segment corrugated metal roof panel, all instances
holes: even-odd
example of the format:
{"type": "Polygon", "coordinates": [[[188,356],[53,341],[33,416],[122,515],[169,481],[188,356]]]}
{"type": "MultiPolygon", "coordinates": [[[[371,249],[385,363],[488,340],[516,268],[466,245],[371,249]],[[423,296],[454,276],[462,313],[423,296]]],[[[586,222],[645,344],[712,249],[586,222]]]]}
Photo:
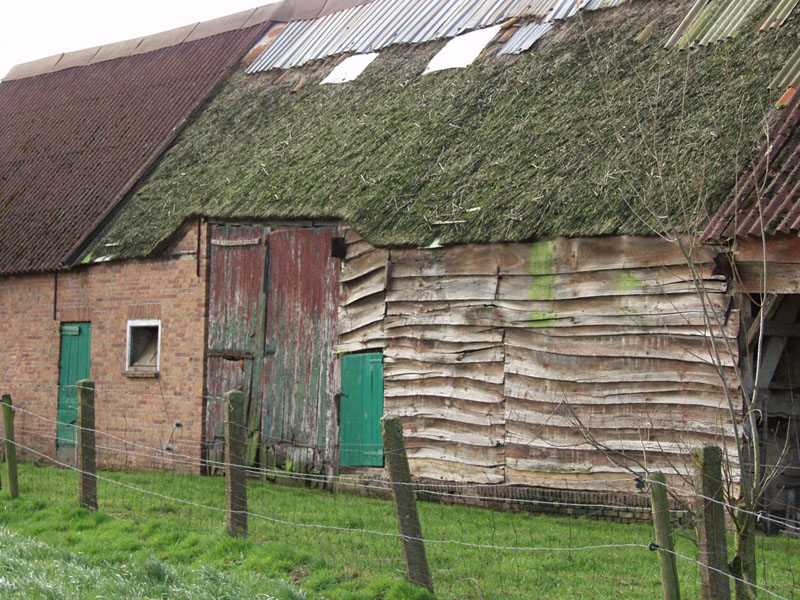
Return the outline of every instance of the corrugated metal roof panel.
{"type": "Polygon", "coordinates": [[[791,86],[795,86],[800,78],[800,47],[799,47],[790,57],[781,70],[772,81],[769,86],[770,89],[783,88],[791,86]]]}
{"type": "Polygon", "coordinates": [[[518,54],[532,47],[534,43],[550,30],[554,26],[548,22],[546,23],[532,23],[520,28],[503,46],[497,54],[518,54]]]}
{"type": "Polygon", "coordinates": [[[775,28],[780,27],[798,3],[798,0],[777,0],[773,8],[768,14],[758,28],[761,31],[765,31],[771,28],[775,28]]]}
{"type": "Polygon", "coordinates": [[[703,233],[702,240],[717,240],[745,236],[757,236],[763,234],[790,233],[800,231],[800,151],[800,94],[796,93],[785,110],[784,116],[770,131],[765,143],[754,161],[737,182],[732,195],[711,220],[703,233]]]}
{"type": "Polygon", "coordinates": [[[698,0],[692,7],[687,15],[665,45],[668,49],[675,47],[682,49],[698,46],[705,46],[737,35],[741,25],[761,0],[698,0]]]}
{"type": "Polygon", "coordinates": [[[624,3],[628,0],[376,0],[369,4],[346,10],[318,19],[290,23],[269,48],[247,69],[248,74],[276,68],[289,68],[302,65],[309,61],[348,52],[365,53],[378,51],[392,44],[421,43],[443,38],[452,38],[466,31],[485,28],[512,17],[531,17],[550,20],[568,18],[585,6],[588,11],[624,3]]]}

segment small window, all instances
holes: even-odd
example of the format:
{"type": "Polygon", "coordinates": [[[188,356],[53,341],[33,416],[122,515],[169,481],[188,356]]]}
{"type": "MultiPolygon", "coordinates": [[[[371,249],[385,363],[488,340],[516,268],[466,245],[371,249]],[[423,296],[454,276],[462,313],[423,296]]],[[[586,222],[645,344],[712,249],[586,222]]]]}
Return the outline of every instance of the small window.
{"type": "Polygon", "coordinates": [[[157,320],[132,320],[128,322],[127,335],[127,357],[126,370],[130,372],[158,373],[160,364],[160,338],[161,322],[157,320]]]}

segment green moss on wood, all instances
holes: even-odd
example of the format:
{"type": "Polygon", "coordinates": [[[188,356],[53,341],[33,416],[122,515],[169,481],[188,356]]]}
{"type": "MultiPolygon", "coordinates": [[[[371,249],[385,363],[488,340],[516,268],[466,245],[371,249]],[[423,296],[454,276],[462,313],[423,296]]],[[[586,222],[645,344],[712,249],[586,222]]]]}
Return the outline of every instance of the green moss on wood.
{"type": "Polygon", "coordinates": [[[639,288],[642,284],[642,280],[630,271],[621,271],[615,275],[613,281],[614,286],[617,291],[623,294],[639,288]]]}

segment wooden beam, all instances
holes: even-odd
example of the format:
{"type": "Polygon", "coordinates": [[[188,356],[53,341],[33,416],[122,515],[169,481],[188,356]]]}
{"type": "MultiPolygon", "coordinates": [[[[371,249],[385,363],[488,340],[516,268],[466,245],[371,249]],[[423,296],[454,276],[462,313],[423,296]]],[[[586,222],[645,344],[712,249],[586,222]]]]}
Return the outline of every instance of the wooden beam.
{"type": "Polygon", "coordinates": [[[765,406],[770,417],[775,416],[790,418],[800,419],[800,394],[794,395],[790,392],[776,392],[762,389],[758,391],[759,403],[765,406]]]}
{"type": "Polygon", "coordinates": [[[752,355],[752,351],[756,344],[761,330],[761,313],[763,313],[765,321],[769,321],[773,317],[782,296],[775,294],[768,294],[762,304],[761,311],[755,317],[746,334],[746,347],[748,352],[752,355]]]}
{"type": "MultiPolygon", "coordinates": [[[[760,363],[757,380],[755,384],[756,389],[767,388],[772,380],[779,361],[785,347],[787,338],[782,336],[771,336],[763,343],[761,355],[757,357],[760,363]]],[[[800,311],[800,296],[794,295],[783,296],[783,300],[775,312],[774,320],[780,322],[793,322],[800,311]]]]}

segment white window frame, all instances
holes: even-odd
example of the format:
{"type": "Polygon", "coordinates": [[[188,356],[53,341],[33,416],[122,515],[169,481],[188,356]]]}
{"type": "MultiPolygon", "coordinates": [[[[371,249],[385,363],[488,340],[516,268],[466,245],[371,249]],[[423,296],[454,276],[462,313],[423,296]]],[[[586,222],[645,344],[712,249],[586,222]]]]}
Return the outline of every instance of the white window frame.
{"type": "Polygon", "coordinates": [[[142,319],[138,320],[127,320],[126,364],[126,372],[160,372],[161,344],[161,338],[162,328],[160,319],[142,319]],[[138,327],[157,327],[157,345],[156,364],[154,370],[150,368],[138,367],[131,364],[132,336],[132,330],[138,327]]]}

